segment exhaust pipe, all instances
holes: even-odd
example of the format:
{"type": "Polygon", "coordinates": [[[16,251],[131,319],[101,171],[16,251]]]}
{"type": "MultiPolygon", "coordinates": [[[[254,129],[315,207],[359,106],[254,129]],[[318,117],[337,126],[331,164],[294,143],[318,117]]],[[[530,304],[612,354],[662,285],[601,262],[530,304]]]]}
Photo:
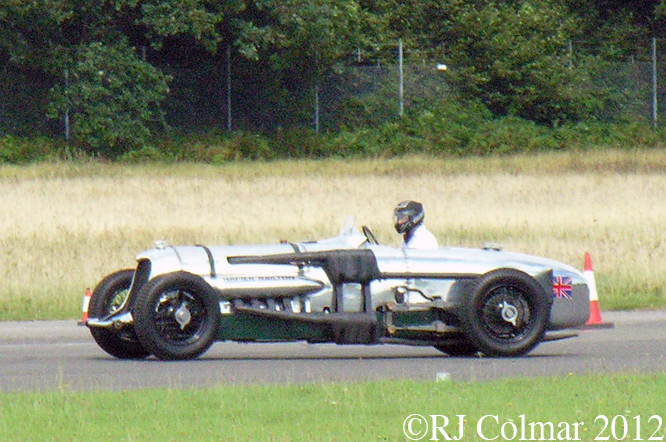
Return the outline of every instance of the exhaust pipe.
{"type": "Polygon", "coordinates": [[[91,318],[84,324],[91,328],[112,328],[120,329],[125,326],[133,323],[133,318],[131,312],[127,312],[116,316],[110,316],[105,319],[91,318]]]}

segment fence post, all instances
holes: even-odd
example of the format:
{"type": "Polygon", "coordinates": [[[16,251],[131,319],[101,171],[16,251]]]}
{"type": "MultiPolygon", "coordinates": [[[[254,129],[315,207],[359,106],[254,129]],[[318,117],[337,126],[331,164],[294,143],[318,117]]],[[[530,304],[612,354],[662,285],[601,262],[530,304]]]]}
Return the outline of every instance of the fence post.
{"type": "Polygon", "coordinates": [[[231,98],[231,79],[230,56],[230,45],[227,45],[226,52],[226,69],[227,103],[227,130],[231,132],[232,126],[232,121],[231,98]]]}
{"type": "Polygon", "coordinates": [[[567,47],[568,55],[568,59],[567,66],[568,64],[568,69],[572,69],[573,65],[573,46],[571,38],[570,40],[569,38],[567,47]]]}
{"type": "Polygon", "coordinates": [[[399,116],[403,116],[404,108],[404,89],[403,66],[403,50],[402,39],[399,39],[398,57],[399,59],[399,116]]]}
{"type": "Polygon", "coordinates": [[[315,130],[318,135],[319,131],[319,115],[320,111],[319,106],[320,106],[319,97],[319,84],[318,79],[317,81],[314,88],[315,96],[315,130]]]}
{"type": "Polygon", "coordinates": [[[656,130],[658,119],[658,114],[657,87],[657,62],[656,39],[657,38],[653,37],[652,42],[652,112],[653,126],[656,130]]]}
{"type": "MultiPolygon", "coordinates": [[[[64,122],[64,135],[66,140],[69,141],[70,137],[70,131],[69,112],[68,108],[65,109],[64,122]]],[[[68,69],[65,69],[64,72],[65,92],[65,96],[67,96],[68,86],[68,69]]]]}

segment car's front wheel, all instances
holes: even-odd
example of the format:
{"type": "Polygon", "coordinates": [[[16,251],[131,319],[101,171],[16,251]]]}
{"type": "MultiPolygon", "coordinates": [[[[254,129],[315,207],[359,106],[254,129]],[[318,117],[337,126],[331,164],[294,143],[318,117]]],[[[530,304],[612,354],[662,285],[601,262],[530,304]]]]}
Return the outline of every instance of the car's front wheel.
{"type": "Polygon", "coordinates": [[[535,279],[523,272],[513,269],[498,269],[481,276],[474,284],[470,295],[462,299],[460,319],[463,332],[468,340],[483,353],[488,356],[500,357],[517,356],[528,353],[542,341],[549,321],[552,299],[535,279]]]}
{"type": "Polygon", "coordinates": [[[161,360],[183,360],[196,358],[208,350],[215,340],[220,318],[219,302],[213,288],[200,277],[186,272],[176,272],[155,277],[142,288],[133,311],[135,330],[143,346],[161,360]]]}
{"type": "MultiPolygon", "coordinates": [[[[128,296],[134,272],[131,268],[115,272],[107,276],[94,288],[90,302],[88,311],[89,317],[103,318],[115,313],[122,307],[128,296]]],[[[142,359],[147,357],[151,354],[139,342],[132,326],[128,325],[120,329],[91,327],[90,331],[97,344],[110,355],[122,359],[142,359]]]]}

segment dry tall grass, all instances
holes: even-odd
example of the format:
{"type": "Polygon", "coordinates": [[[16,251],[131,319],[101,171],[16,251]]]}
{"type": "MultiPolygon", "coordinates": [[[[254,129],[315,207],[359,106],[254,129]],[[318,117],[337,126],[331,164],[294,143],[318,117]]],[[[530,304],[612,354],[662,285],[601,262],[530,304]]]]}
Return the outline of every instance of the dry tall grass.
{"type": "Polygon", "coordinates": [[[509,250],[546,256],[581,268],[585,251],[591,252],[603,308],[656,307],[666,306],[666,206],[662,201],[666,185],[666,152],[650,150],[547,154],[542,156],[457,160],[418,158],[355,161],[287,162],[266,164],[246,163],[217,167],[195,165],[147,166],[104,165],[97,163],[0,167],[0,274],[0,318],[77,317],[82,291],[115,269],[133,266],[136,252],[151,247],[155,239],[165,239],[171,244],[233,244],[307,240],[334,235],[347,214],[355,214],[357,223],[371,226],[382,243],[396,245],[400,242],[391,225],[392,207],[402,199],[418,199],[426,206],[426,223],[444,245],[477,247],[485,242],[497,242],[509,250]]]}

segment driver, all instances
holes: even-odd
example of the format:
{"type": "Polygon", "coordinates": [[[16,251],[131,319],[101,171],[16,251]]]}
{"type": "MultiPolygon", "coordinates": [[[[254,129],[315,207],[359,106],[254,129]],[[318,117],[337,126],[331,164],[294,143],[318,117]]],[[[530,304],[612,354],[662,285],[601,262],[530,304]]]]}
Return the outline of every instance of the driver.
{"type": "Polygon", "coordinates": [[[425,214],[422,203],[414,201],[409,200],[399,203],[394,210],[394,225],[397,232],[403,235],[404,242],[401,247],[409,249],[417,249],[426,250],[439,248],[438,242],[434,235],[427,229],[423,223],[425,214]]]}

